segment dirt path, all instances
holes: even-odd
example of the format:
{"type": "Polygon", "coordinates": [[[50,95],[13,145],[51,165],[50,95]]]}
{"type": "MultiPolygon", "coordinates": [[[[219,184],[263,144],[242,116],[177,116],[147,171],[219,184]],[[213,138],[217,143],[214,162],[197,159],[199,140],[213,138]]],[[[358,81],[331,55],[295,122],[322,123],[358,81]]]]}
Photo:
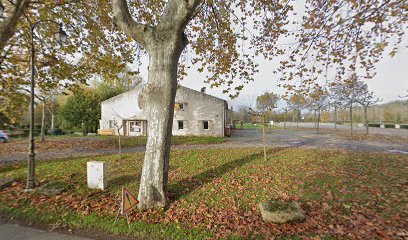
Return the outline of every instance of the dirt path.
{"type": "MultiPolygon", "coordinates": [[[[378,135],[374,138],[370,138],[363,140],[352,140],[348,139],[347,134],[340,132],[324,132],[320,134],[316,134],[314,130],[303,129],[298,131],[291,129],[273,129],[271,133],[267,133],[266,141],[268,147],[295,147],[312,148],[339,149],[355,151],[384,152],[400,154],[408,154],[408,139],[398,139],[398,141],[390,141],[389,136],[384,136],[384,140],[378,135]]],[[[85,138],[80,139],[76,138],[76,144],[72,145],[72,139],[68,139],[60,143],[63,148],[56,150],[48,150],[44,147],[40,148],[36,155],[36,160],[47,160],[88,156],[92,156],[112,154],[117,154],[119,150],[114,147],[107,147],[106,144],[93,144],[92,147],[87,147],[87,141],[95,141],[95,139],[85,138]],[[72,147],[69,147],[71,143],[72,147]]],[[[181,145],[173,146],[172,149],[188,150],[189,149],[226,148],[249,147],[262,147],[262,133],[258,130],[236,130],[233,135],[222,144],[204,145],[181,145]]],[[[26,161],[27,157],[26,152],[21,151],[17,151],[6,154],[0,154],[0,165],[26,161]]],[[[129,147],[121,149],[123,153],[143,152],[146,147],[129,147]]],[[[51,142],[48,144],[56,144],[51,142]]]]}

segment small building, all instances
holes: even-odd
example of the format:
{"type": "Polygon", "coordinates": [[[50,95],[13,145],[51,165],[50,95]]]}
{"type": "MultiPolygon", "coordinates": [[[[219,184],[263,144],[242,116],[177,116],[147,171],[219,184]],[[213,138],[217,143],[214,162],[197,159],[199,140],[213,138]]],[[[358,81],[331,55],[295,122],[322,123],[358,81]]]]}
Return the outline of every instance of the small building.
{"type": "MultiPolygon", "coordinates": [[[[211,136],[224,137],[227,123],[227,114],[228,106],[225,100],[207,94],[203,91],[197,91],[183,86],[179,86],[176,93],[173,126],[173,135],[195,136],[211,136]]],[[[117,131],[119,130],[122,136],[148,136],[148,121],[143,111],[138,105],[138,100],[141,89],[141,85],[135,88],[119,95],[106,100],[101,103],[101,116],[99,134],[104,135],[118,135],[117,131]]]]}

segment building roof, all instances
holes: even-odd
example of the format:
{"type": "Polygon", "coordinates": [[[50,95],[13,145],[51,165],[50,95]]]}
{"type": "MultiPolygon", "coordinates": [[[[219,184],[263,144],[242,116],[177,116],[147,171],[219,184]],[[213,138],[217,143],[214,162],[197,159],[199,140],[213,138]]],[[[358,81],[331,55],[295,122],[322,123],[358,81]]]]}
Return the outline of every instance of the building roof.
{"type": "MultiPolygon", "coordinates": [[[[223,99],[210,95],[206,93],[189,88],[186,87],[181,85],[178,85],[178,89],[182,89],[186,91],[192,91],[196,94],[202,95],[202,96],[214,99],[215,100],[221,101],[225,103],[227,106],[227,101],[223,99]]],[[[109,102],[114,101],[119,98],[130,93],[134,92],[136,93],[140,91],[143,86],[142,84],[138,85],[134,88],[130,90],[113,97],[108,99],[101,102],[101,104],[109,102]]]]}

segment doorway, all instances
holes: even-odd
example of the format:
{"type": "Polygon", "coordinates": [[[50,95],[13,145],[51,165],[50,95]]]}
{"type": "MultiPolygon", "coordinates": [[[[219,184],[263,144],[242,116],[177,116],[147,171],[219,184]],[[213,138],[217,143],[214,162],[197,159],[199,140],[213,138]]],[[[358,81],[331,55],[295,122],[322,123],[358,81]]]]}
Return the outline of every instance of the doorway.
{"type": "Polygon", "coordinates": [[[128,121],[128,136],[142,136],[143,134],[143,125],[142,121],[128,121]]]}

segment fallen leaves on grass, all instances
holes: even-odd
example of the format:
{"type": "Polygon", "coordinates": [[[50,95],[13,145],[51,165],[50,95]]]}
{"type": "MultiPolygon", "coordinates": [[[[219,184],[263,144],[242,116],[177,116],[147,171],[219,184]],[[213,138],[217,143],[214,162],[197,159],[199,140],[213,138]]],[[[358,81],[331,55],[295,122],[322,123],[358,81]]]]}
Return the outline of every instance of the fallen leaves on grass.
{"type": "MultiPolygon", "coordinates": [[[[268,150],[268,161],[263,160],[261,149],[250,148],[240,149],[218,149],[183,151],[172,151],[169,192],[171,200],[171,204],[168,210],[151,210],[144,212],[132,211],[129,216],[133,221],[154,224],[178,224],[184,228],[213,233],[216,238],[227,238],[233,236],[245,238],[259,237],[264,238],[286,236],[300,236],[304,238],[322,237],[370,239],[374,238],[389,239],[404,239],[408,225],[408,194],[406,187],[408,161],[404,156],[379,154],[351,153],[344,151],[329,151],[282,148],[268,150]],[[259,212],[258,202],[274,198],[300,202],[307,215],[306,222],[291,224],[278,224],[264,223],[259,212]]],[[[58,214],[74,214],[86,216],[94,213],[102,219],[115,217],[120,199],[120,189],[123,184],[136,193],[143,159],[141,154],[128,155],[120,162],[114,157],[106,157],[99,159],[107,162],[110,172],[115,174],[115,185],[106,191],[95,191],[87,190],[85,185],[86,175],[81,169],[85,168],[86,159],[55,163],[41,163],[38,169],[39,175],[53,171],[53,179],[63,178],[73,186],[70,190],[54,197],[47,197],[32,193],[25,193],[23,181],[1,191],[0,206],[19,208],[35,207],[41,210],[58,214]]],[[[23,179],[23,175],[14,168],[2,174],[23,179]]]]}

